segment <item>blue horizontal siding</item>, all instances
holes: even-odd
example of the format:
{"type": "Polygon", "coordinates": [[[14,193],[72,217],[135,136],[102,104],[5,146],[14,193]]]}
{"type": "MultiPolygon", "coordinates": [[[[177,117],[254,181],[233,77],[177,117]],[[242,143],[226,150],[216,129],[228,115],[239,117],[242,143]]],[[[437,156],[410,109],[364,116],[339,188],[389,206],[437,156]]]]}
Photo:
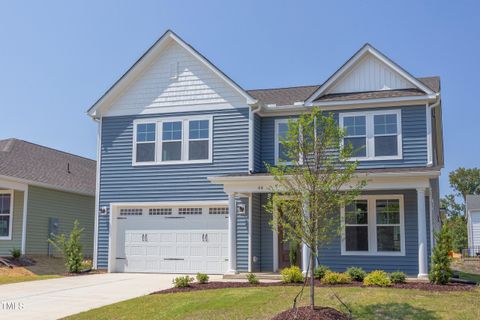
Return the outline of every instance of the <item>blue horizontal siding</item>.
{"type": "MultiPolygon", "coordinates": [[[[100,207],[108,206],[113,202],[149,202],[172,201],[205,200],[226,200],[227,196],[223,191],[223,186],[211,184],[206,177],[236,173],[244,173],[248,171],[248,120],[249,112],[248,108],[226,110],[128,116],[106,117],[102,119],[101,165],[100,174],[100,207]],[[206,164],[184,164],[140,166],[132,166],[133,128],[134,119],[159,118],[187,115],[213,115],[213,162],[206,164]]],[[[107,268],[108,251],[109,217],[103,214],[99,221],[98,258],[98,268],[107,268]]]]}
{"type": "Polygon", "coordinates": [[[261,236],[262,232],[261,227],[261,203],[260,194],[253,194],[252,197],[252,241],[252,271],[255,272],[261,271],[261,236]]]}
{"type": "MultiPolygon", "coordinates": [[[[388,160],[360,161],[358,167],[359,169],[382,168],[409,167],[421,167],[427,165],[427,148],[426,125],[426,111],[425,106],[402,106],[404,107],[384,108],[380,110],[401,110],[402,126],[402,136],[403,158],[398,160],[388,160]]],[[[265,172],[264,162],[273,165],[274,161],[275,140],[274,137],[275,131],[274,124],[276,119],[285,119],[289,117],[282,116],[280,117],[265,117],[261,119],[261,135],[260,139],[261,147],[261,165],[255,168],[260,172],[265,172]]],[[[333,111],[334,118],[338,121],[339,113],[345,113],[349,110],[333,111]]],[[[373,107],[368,109],[354,109],[355,112],[378,110],[373,107]]]]}
{"type": "Polygon", "coordinates": [[[244,205],[246,209],[244,214],[237,214],[236,235],[236,264],[237,271],[244,272],[248,271],[248,258],[249,254],[248,250],[249,224],[249,198],[239,198],[236,203],[240,203],[244,205]]]}
{"type": "Polygon", "coordinates": [[[260,207],[261,241],[261,247],[260,251],[261,256],[260,263],[260,270],[263,272],[269,272],[273,271],[273,232],[269,222],[272,220],[272,215],[265,210],[264,206],[268,200],[268,194],[261,194],[260,197],[261,203],[260,207]]]}

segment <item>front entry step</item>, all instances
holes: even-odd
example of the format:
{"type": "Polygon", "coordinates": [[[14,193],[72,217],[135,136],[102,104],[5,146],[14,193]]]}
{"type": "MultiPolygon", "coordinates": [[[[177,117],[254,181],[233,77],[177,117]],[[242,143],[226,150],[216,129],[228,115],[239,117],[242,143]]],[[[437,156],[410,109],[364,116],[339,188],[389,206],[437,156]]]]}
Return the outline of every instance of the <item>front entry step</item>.
{"type": "MultiPolygon", "coordinates": [[[[281,280],[281,275],[277,273],[260,272],[256,273],[254,271],[254,273],[260,281],[261,280],[281,280]]],[[[223,279],[231,279],[242,280],[246,280],[249,273],[239,273],[235,274],[227,274],[223,275],[223,279]]]]}

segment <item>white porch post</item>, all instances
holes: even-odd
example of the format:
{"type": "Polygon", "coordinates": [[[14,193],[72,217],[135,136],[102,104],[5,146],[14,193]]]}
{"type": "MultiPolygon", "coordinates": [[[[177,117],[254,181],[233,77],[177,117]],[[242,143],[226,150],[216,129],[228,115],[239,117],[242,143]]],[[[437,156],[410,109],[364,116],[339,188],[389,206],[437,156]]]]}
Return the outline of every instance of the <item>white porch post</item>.
{"type": "Polygon", "coordinates": [[[228,267],[227,274],[236,274],[236,210],[235,197],[235,193],[229,193],[228,196],[228,244],[229,244],[228,249],[228,267]]]}
{"type": "MultiPolygon", "coordinates": [[[[309,265],[310,250],[306,244],[304,243],[302,243],[302,272],[304,276],[306,276],[309,265]]],[[[308,215],[308,211],[307,204],[304,204],[304,213],[307,217],[308,215]]]]}
{"type": "Polygon", "coordinates": [[[426,219],[425,196],[425,188],[417,188],[417,197],[418,219],[418,251],[419,271],[418,278],[424,278],[428,277],[428,272],[427,249],[427,236],[426,219]]]}

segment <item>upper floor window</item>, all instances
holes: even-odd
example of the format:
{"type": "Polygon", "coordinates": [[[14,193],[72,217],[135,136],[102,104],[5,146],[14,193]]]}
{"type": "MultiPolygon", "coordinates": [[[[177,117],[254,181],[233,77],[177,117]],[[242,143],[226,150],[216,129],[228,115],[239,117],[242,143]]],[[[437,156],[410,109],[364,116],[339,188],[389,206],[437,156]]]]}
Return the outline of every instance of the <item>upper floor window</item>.
{"type": "Polygon", "coordinates": [[[12,192],[6,191],[0,191],[0,240],[10,240],[11,238],[12,227],[13,199],[12,192]]]}
{"type": "Polygon", "coordinates": [[[402,155],[401,115],[401,110],[391,110],[387,111],[350,112],[340,114],[340,126],[345,129],[345,135],[343,143],[351,145],[353,150],[352,158],[359,160],[378,160],[401,159],[402,155]]]}
{"type": "Polygon", "coordinates": [[[133,153],[134,165],[151,164],[199,163],[212,161],[212,116],[203,117],[194,116],[182,118],[172,118],[141,120],[134,121],[134,144],[133,153]],[[159,134],[155,134],[158,130],[159,134]]]}
{"type": "Polygon", "coordinates": [[[404,255],[405,249],[403,196],[399,195],[372,195],[370,196],[362,196],[349,205],[342,209],[342,219],[343,223],[342,236],[342,255],[404,255]]]}

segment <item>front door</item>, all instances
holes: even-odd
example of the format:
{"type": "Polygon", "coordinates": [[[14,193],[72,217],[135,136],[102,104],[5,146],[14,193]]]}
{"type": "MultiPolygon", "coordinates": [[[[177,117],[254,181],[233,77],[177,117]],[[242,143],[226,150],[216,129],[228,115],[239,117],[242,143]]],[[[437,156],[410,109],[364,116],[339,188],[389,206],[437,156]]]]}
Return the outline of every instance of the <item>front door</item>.
{"type": "Polygon", "coordinates": [[[300,245],[296,245],[291,241],[284,241],[283,236],[283,232],[279,229],[278,238],[278,242],[279,262],[278,267],[279,265],[279,270],[293,266],[300,266],[301,249],[300,245]]]}

